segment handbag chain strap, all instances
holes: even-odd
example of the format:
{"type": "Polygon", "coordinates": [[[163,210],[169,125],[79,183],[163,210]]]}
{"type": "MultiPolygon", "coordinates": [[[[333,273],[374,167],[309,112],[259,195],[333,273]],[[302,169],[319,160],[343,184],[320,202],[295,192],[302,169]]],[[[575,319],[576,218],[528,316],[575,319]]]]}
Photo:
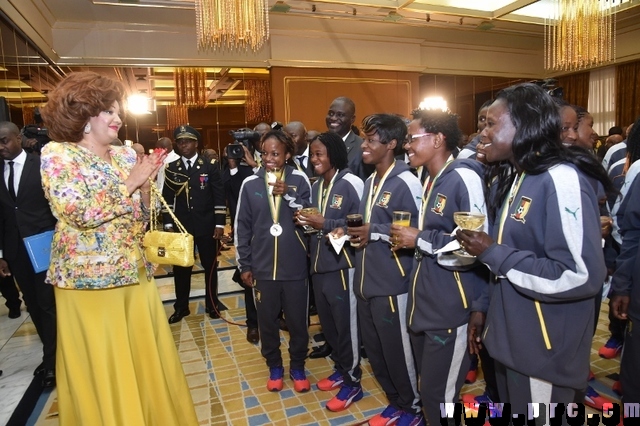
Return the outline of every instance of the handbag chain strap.
{"type": "Polygon", "coordinates": [[[157,217],[159,213],[157,209],[157,201],[159,200],[170,215],[177,227],[180,233],[188,233],[186,229],[182,224],[177,218],[168,204],[162,195],[159,191],[154,182],[151,182],[150,189],[151,193],[150,202],[151,230],[157,230],[157,217]]]}

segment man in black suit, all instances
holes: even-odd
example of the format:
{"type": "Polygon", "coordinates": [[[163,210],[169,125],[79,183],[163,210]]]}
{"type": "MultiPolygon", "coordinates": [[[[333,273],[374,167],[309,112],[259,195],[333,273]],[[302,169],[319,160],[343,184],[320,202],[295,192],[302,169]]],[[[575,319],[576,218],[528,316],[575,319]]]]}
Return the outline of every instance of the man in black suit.
{"type": "MultiPolygon", "coordinates": [[[[223,236],[226,212],[223,188],[219,168],[207,161],[197,153],[200,134],[192,126],[182,125],[175,129],[174,138],[180,158],[166,166],[163,194],[168,203],[173,203],[175,215],[193,237],[205,275],[205,303],[206,311],[211,318],[219,318],[220,309],[225,309],[218,299],[217,255],[218,251],[218,240],[223,236]]],[[[192,267],[173,266],[176,295],[175,311],[169,319],[169,323],[175,323],[191,313],[188,308],[192,267]]],[[[169,215],[164,215],[165,228],[174,228],[169,215]]]]}
{"type": "Polygon", "coordinates": [[[23,238],[54,229],[56,220],[52,214],[41,185],[40,164],[39,156],[23,150],[20,139],[20,132],[17,126],[10,122],[0,122],[0,154],[3,180],[0,186],[0,276],[4,277],[12,275],[20,288],[28,311],[43,345],[43,362],[36,368],[35,375],[42,375],[42,386],[49,387],[55,386],[56,314],[54,291],[53,286],[45,283],[46,271],[35,273],[24,244],[23,238]]]}
{"type": "Polygon", "coordinates": [[[283,127],[284,132],[288,134],[294,141],[296,148],[296,152],[294,157],[294,161],[299,170],[306,174],[311,179],[314,175],[314,171],[313,166],[310,161],[309,144],[307,141],[307,132],[303,123],[298,121],[292,121],[283,127]]]}
{"type": "Polygon", "coordinates": [[[337,97],[332,103],[329,108],[326,118],[326,124],[328,131],[337,133],[343,140],[347,149],[349,169],[364,181],[373,172],[374,168],[369,165],[362,164],[362,152],[361,145],[363,141],[360,137],[353,132],[351,128],[355,121],[355,104],[350,98],[344,97],[337,97]]]}

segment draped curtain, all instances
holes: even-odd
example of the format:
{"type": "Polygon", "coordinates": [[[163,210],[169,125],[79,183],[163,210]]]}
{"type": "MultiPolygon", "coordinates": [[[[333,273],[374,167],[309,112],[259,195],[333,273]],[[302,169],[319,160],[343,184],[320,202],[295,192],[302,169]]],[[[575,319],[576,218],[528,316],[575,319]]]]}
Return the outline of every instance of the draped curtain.
{"type": "Polygon", "coordinates": [[[637,101],[640,99],[640,61],[629,63],[616,66],[616,91],[617,93],[615,105],[616,109],[616,123],[621,126],[626,126],[634,122],[640,114],[640,102],[637,101]]]}
{"type": "Polygon", "coordinates": [[[558,77],[558,87],[562,87],[564,90],[564,100],[573,105],[582,106],[586,109],[589,97],[589,72],[582,72],[579,73],[558,77]]]}
{"type": "Polygon", "coordinates": [[[609,129],[617,124],[615,113],[616,111],[615,98],[616,100],[615,67],[611,66],[605,68],[593,70],[590,74],[590,79],[589,100],[587,109],[592,115],[594,122],[594,130],[601,136],[607,136],[609,129]]]}

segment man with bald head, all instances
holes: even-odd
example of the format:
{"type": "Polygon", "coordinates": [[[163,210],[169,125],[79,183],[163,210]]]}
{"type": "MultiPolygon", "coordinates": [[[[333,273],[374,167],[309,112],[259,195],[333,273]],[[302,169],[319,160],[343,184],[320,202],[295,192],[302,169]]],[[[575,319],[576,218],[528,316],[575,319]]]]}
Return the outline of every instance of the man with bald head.
{"type": "Polygon", "coordinates": [[[170,138],[166,137],[161,137],[156,143],[155,147],[158,148],[164,149],[168,154],[164,161],[164,167],[160,169],[157,175],[157,181],[156,179],[158,189],[162,192],[163,187],[165,178],[165,169],[168,164],[180,158],[180,156],[174,151],[173,146],[173,142],[170,138]]]}
{"type": "Polygon", "coordinates": [[[358,135],[354,134],[351,128],[355,121],[355,104],[350,98],[344,97],[335,98],[329,108],[326,118],[327,130],[338,134],[343,140],[347,149],[349,169],[364,181],[373,171],[373,167],[362,164],[362,152],[361,145],[363,141],[358,135]]]}
{"type": "Polygon", "coordinates": [[[299,170],[305,173],[309,177],[313,177],[313,167],[309,160],[309,147],[307,141],[307,132],[303,123],[298,121],[291,121],[283,129],[294,141],[296,149],[294,160],[299,170]]]}

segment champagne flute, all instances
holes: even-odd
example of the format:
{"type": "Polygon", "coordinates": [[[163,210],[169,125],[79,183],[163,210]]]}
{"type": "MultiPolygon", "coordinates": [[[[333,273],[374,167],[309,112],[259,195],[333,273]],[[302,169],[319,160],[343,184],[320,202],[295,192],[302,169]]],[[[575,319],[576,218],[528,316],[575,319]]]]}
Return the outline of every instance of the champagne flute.
{"type": "MultiPolygon", "coordinates": [[[[455,223],[462,229],[478,231],[483,227],[486,219],[486,215],[481,213],[467,212],[454,212],[453,218],[455,223]]],[[[461,248],[453,252],[455,254],[464,257],[475,257],[466,252],[463,248],[461,248]]]]}

